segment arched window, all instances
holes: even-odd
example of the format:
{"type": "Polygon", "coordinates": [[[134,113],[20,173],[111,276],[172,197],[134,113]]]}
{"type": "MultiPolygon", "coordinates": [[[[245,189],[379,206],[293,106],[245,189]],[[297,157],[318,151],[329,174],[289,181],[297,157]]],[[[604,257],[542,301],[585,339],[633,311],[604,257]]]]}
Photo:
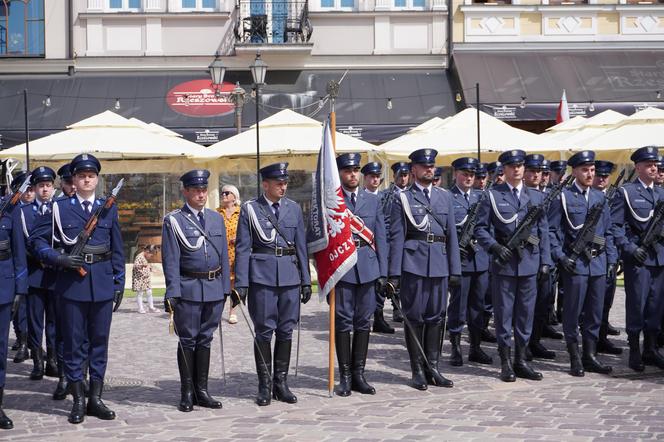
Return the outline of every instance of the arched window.
{"type": "Polygon", "coordinates": [[[45,56],[44,20],[44,0],[0,0],[0,57],[45,56]]]}

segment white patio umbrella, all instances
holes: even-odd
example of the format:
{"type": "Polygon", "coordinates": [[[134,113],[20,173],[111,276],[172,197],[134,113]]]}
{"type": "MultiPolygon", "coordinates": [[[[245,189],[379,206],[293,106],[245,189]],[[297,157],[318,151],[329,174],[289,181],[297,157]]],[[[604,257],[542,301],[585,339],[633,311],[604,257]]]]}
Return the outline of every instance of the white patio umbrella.
{"type": "Polygon", "coordinates": [[[635,149],[649,145],[662,145],[664,138],[664,110],[650,107],[642,110],[624,119],[612,129],[607,131],[602,135],[589,140],[583,144],[582,148],[599,151],[606,150],[620,150],[635,149]]]}
{"type": "Polygon", "coordinates": [[[617,125],[628,117],[618,112],[611,110],[607,110],[587,119],[584,123],[576,128],[575,130],[560,132],[553,142],[561,147],[574,149],[576,146],[583,145],[590,140],[599,136],[616,127],[617,125]]]}

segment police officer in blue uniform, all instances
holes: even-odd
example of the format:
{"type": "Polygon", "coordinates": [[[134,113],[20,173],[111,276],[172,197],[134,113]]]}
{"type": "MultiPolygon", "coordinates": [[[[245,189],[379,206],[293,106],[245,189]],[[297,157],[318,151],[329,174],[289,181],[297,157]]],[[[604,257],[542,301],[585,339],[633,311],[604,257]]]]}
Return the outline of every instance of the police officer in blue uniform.
{"type": "Polygon", "coordinates": [[[549,209],[550,239],[553,260],[559,263],[561,268],[561,279],[565,293],[563,309],[563,329],[570,359],[570,375],[575,376],[584,376],[584,371],[608,374],[613,370],[610,366],[602,364],[596,357],[596,349],[602,317],[607,277],[612,278],[615,273],[617,260],[609,205],[603,193],[591,187],[595,173],[595,153],[591,151],[581,151],[569,158],[568,165],[572,167],[573,184],[563,190],[559,197],[553,201],[549,209]],[[592,231],[594,235],[593,239],[584,245],[583,253],[574,254],[571,248],[583,230],[586,223],[591,222],[589,215],[593,212],[597,213],[597,221],[592,231]],[[579,355],[578,342],[578,332],[580,326],[581,330],[583,349],[583,356],[579,355]],[[579,318],[582,314],[583,320],[579,325],[579,318]]]}
{"type": "Polygon", "coordinates": [[[542,380],[542,374],[533,370],[525,360],[526,350],[532,330],[537,290],[537,275],[547,273],[551,264],[548,234],[548,224],[546,216],[542,216],[532,225],[531,236],[533,240],[524,245],[519,256],[515,250],[508,249],[505,245],[517,227],[519,222],[525,217],[530,207],[543,204],[544,197],[541,192],[526,187],[523,183],[524,165],[526,154],[523,150],[513,150],[502,153],[499,158],[504,168],[506,183],[492,186],[480,207],[476,234],[479,244],[494,255],[489,267],[492,274],[492,297],[499,353],[501,360],[501,380],[508,382],[515,382],[515,376],[533,380],[542,380]],[[513,365],[511,359],[511,351],[513,344],[515,349],[513,365]],[[512,328],[514,328],[514,345],[512,341],[512,328]]]}
{"type": "MultiPolygon", "coordinates": [[[[544,328],[547,324],[549,313],[550,299],[552,294],[551,287],[550,273],[545,274],[538,274],[537,285],[537,294],[535,306],[535,313],[531,337],[527,349],[527,360],[532,360],[533,358],[548,359],[555,359],[555,352],[546,348],[541,342],[544,328]]],[[[539,154],[530,154],[525,157],[524,185],[530,189],[537,191],[541,190],[544,159],[543,155],[539,154]]]]}
{"type": "Polygon", "coordinates": [[[74,186],[69,163],[63,165],[58,169],[57,173],[60,179],[60,187],[63,197],[69,197],[74,196],[76,190],[74,186]]]}
{"type": "Polygon", "coordinates": [[[427,390],[427,384],[443,387],[452,387],[453,383],[441,375],[438,370],[443,313],[447,296],[448,282],[452,286],[459,284],[462,271],[454,215],[453,199],[449,191],[432,186],[437,151],[433,149],[419,149],[409,155],[414,181],[408,189],[394,198],[391,212],[389,236],[390,240],[389,279],[393,286],[401,288],[401,303],[404,314],[413,329],[404,331],[410,360],[412,375],[411,385],[418,390],[427,390]],[[428,362],[424,361],[419,346],[423,349],[428,362]]]}
{"type": "Polygon", "coordinates": [[[0,429],[13,429],[13,421],[7,417],[2,408],[6,376],[9,328],[12,315],[12,308],[16,295],[24,297],[27,293],[27,276],[28,276],[25,245],[21,228],[20,210],[18,206],[7,210],[0,219],[0,276],[4,282],[0,287],[0,415],[0,429]]]}
{"type": "Polygon", "coordinates": [[[73,405],[68,421],[74,424],[82,422],[86,414],[105,420],[115,419],[115,413],[106,406],[101,399],[107,362],[108,345],[112,313],[118,309],[123,297],[125,277],[125,267],[122,240],[116,204],[101,212],[96,227],[83,250],[83,256],[70,254],[92,213],[105,204],[105,198],[97,198],[95,191],[98,183],[101,164],[92,154],[80,154],[71,161],[71,171],[76,189],[75,196],[54,201],[52,216],[41,216],[37,221],[31,235],[30,252],[47,265],[58,267],[54,291],[60,303],[63,320],[64,362],[65,372],[73,398],[73,405]],[[90,384],[87,408],[83,380],[83,363],[89,358],[90,384]],[[64,249],[64,254],[55,250],[53,245],[56,240],[64,249]],[[82,268],[86,273],[84,277],[78,272],[82,268]]]}
{"type": "MultiPolygon", "coordinates": [[[[56,359],[56,329],[55,324],[56,318],[54,290],[55,274],[34,256],[28,252],[29,286],[27,300],[29,347],[31,351],[34,366],[29,378],[33,380],[41,380],[45,374],[52,377],[58,376],[58,369],[56,359]],[[44,332],[46,332],[46,342],[47,354],[45,371],[42,343],[44,332]]],[[[41,166],[31,172],[31,186],[36,195],[35,199],[32,203],[21,207],[21,225],[27,245],[32,230],[38,218],[42,216],[51,216],[51,209],[55,171],[48,167],[41,166]]]]}
{"type": "Polygon", "coordinates": [[[488,163],[479,162],[476,169],[475,174],[475,179],[473,184],[473,188],[479,190],[484,190],[488,181],[488,163]]]}
{"type": "MultiPolygon", "coordinates": [[[[620,332],[609,324],[609,315],[614,299],[616,288],[616,271],[612,274],[607,274],[606,289],[604,300],[602,316],[602,320],[599,331],[599,336],[597,344],[597,352],[602,353],[618,355],[622,354],[622,349],[608,339],[608,335],[612,334],[610,330],[614,330],[619,334],[620,332]]],[[[616,168],[613,162],[601,160],[595,160],[595,176],[592,187],[605,195],[610,185],[609,177],[616,168]]],[[[613,201],[608,201],[610,207],[613,201]]]]}
{"type": "MultiPolygon", "coordinates": [[[[15,363],[21,363],[28,359],[30,355],[28,344],[27,304],[26,296],[19,295],[16,303],[16,307],[13,312],[12,319],[13,328],[17,339],[15,345],[12,349],[16,351],[13,361],[15,363]]],[[[29,176],[28,171],[22,171],[13,178],[9,188],[13,193],[20,188],[20,187],[29,176]]],[[[29,187],[27,191],[22,195],[16,211],[22,206],[31,204],[34,200],[34,191],[29,187]]]]}
{"type": "Polygon", "coordinates": [[[647,146],[636,150],[630,157],[635,164],[637,179],[631,183],[625,183],[612,206],[612,215],[615,231],[614,237],[623,261],[626,299],[626,328],[629,345],[629,367],[636,371],[644,371],[644,364],[654,365],[664,370],[664,357],[658,351],[656,345],[657,336],[660,331],[664,307],[664,245],[661,241],[654,244],[642,244],[640,239],[651,223],[657,204],[664,204],[664,189],[654,185],[658,170],[658,148],[654,146],[647,146]],[[644,333],[644,350],[640,353],[640,333],[644,333]]]}
{"type": "Polygon", "coordinates": [[[443,167],[440,166],[435,168],[434,172],[434,176],[433,183],[434,187],[442,187],[442,181],[443,167]]]}
{"type": "Polygon", "coordinates": [[[500,161],[496,161],[488,164],[487,169],[489,176],[492,181],[494,185],[501,184],[505,182],[503,165],[500,161]]]}
{"type": "Polygon", "coordinates": [[[363,187],[366,192],[379,196],[379,193],[378,189],[382,181],[382,164],[378,162],[369,162],[361,168],[361,172],[363,176],[363,187]]]}
{"type": "Polygon", "coordinates": [[[255,327],[256,340],[253,346],[259,384],[256,401],[259,406],[269,405],[272,397],[283,402],[296,403],[298,398],[290,391],[287,381],[291,352],[293,330],[298,321],[301,304],[306,304],[311,296],[311,287],[304,222],[301,208],[296,202],[285,197],[288,183],[288,163],[275,163],[259,169],[262,179],[263,195],[242,205],[237,232],[235,274],[235,288],[241,300],[248,298],[249,312],[255,327]],[[271,383],[270,376],[272,369],[271,342],[275,334],[274,359],[274,371],[271,383]]]}
{"type": "Polygon", "coordinates": [[[547,193],[550,188],[550,174],[551,170],[550,167],[551,161],[547,159],[542,159],[540,167],[541,173],[541,181],[539,186],[539,190],[545,193],[547,193]]]}
{"type": "Polygon", "coordinates": [[[177,358],[181,384],[181,397],[178,409],[183,412],[191,412],[194,405],[209,408],[222,408],[221,402],[211,397],[208,391],[208,380],[211,344],[214,332],[219,326],[226,296],[230,293],[230,274],[225,225],[222,216],[215,211],[204,208],[208,198],[208,179],[211,173],[206,170],[192,170],[179,177],[183,188],[182,192],[186,202],[182,208],[169,213],[164,220],[162,235],[162,260],[167,289],[165,297],[174,313],[174,326],[179,339],[177,358]]]}
{"type": "MultiPolygon", "coordinates": [[[[400,193],[407,189],[409,183],[411,170],[409,162],[395,162],[391,167],[393,174],[393,181],[388,188],[379,192],[381,200],[381,204],[385,218],[386,227],[386,231],[390,232],[390,218],[392,205],[395,199],[398,198],[400,193]]],[[[374,314],[373,332],[391,334],[395,333],[395,329],[391,327],[384,317],[384,312],[385,294],[376,291],[376,310],[374,314]]],[[[402,319],[397,309],[393,307],[393,321],[402,323],[402,319]]],[[[388,232],[388,241],[390,240],[388,232]]]]}
{"type": "MultiPolygon", "coordinates": [[[[471,243],[465,250],[460,250],[461,256],[462,273],[459,285],[450,287],[450,300],[447,315],[447,325],[449,333],[449,339],[452,345],[450,363],[454,366],[463,366],[461,347],[461,335],[464,324],[468,323],[468,331],[470,340],[469,361],[484,364],[491,364],[493,359],[481,349],[481,333],[484,328],[485,295],[489,284],[489,257],[485,250],[478,246],[474,237],[471,243]]],[[[463,228],[468,219],[469,212],[473,206],[479,203],[483,190],[473,190],[475,178],[475,172],[479,166],[478,159],[471,157],[463,157],[452,162],[455,183],[450,190],[453,200],[455,222],[459,239],[463,228]]]]}
{"type": "MultiPolygon", "coordinates": [[[[664,186],[664,156],[659,154],[658,159],[658,174],[656,179],[654,183],[662,189],[664,186]]],[[[657,347],[664,347],[664,316],[663,314],[661,329],[657,341],[657,347]]],[[[619,334],[618,330],[612,329],[617,332],[613,334],[619,334]]],[[[609,327],[609,331],[611,331],[612,327],[609,327]]]]}
{"type": "Polygon", "coordinates": [[[556,160],[550,162],[550,184],[555,185],[560,183],[563,176],[565,176],[568,165],[568,162],[564,160],[556,160]]]}
{"type": "Polygon", "coordinates": [[[350,396],[351,390],[366,394],[375,394],[375,388],[366,382],[364,375],[370,332],[371,318],[375,311],[376,291],[384,291],[387,283],[387,257],[388,251],[384,218],[379,197],[359,188],[359,176],[361,155],[356,153],[349,153],[338,156],[336,160],[343,189],[346,206],[364,229],[359,232],[352,228],[357,254],[357,263],[336,283],[335,324],[335,339],[337,356],[339,364],[340,382],[336,393],[341,396],[350,396]]]}
{"type": "MultiPolygon", "coordinates": [[[[545,325],[543,332],[543,336],[553,339],[562,339],[562,336],[555,329],[549,326],[556,325],[562,321],[562,315],[564,292],[563,284],[557,280],[560,270],[552,275],[554,278],[552,281],[552,291],[550,313],[549,324],[545,325]]],[[[558,160],[550,162],[550,167],[549,188],[559,184],[566,173],[567,167],[567,161],[563,160],[558,160]]]]}

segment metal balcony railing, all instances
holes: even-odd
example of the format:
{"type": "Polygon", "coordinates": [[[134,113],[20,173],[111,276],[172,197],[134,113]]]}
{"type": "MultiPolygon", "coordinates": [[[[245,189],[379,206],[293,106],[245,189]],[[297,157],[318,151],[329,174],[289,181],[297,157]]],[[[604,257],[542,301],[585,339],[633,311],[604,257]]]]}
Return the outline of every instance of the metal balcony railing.
{"type": "Polygon", "coordinates": [[[308,42],[311,37],[313,30],[309,17],[308,3],[306,0],[296,1],[270,0],[239,0],[236,6],[239,10],[235,31],[236,41],[242,43],[267,44],[283,44],[308,42]]]}

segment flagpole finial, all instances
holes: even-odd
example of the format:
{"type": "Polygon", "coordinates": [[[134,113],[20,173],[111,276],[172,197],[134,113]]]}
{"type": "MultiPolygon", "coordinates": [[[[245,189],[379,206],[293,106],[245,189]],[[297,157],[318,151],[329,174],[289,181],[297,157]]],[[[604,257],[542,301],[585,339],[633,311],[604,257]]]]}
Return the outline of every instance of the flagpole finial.
{"type": "Polygon", "coordinates": [[[338,95],[339,94],[340,84],[337,80],[332,80],[328,82],[326,90],[328,95],[330,96],[330,99],[334,101],[338,95]]]}

